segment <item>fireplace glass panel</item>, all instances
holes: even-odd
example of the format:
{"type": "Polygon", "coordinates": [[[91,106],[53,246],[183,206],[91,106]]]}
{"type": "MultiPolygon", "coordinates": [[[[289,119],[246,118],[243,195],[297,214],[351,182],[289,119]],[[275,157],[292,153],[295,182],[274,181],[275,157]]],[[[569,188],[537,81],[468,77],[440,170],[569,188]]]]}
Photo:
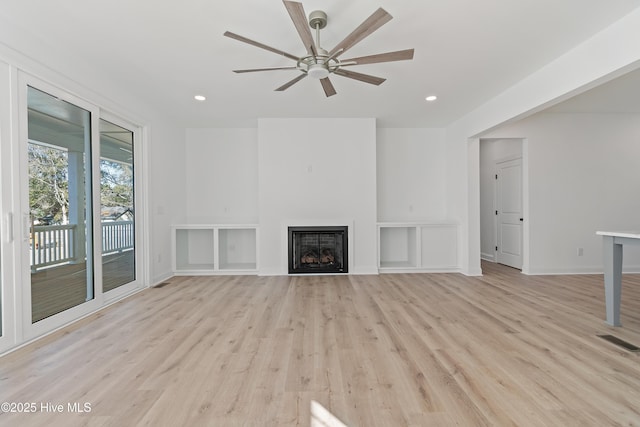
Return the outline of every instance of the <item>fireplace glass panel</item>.
{"type": "Polygon", "coordinates": [[[347,261],[347,227],[289,227],[289,273],[331,273],[335,272],[342,273],[348,272],[347,261]]]}

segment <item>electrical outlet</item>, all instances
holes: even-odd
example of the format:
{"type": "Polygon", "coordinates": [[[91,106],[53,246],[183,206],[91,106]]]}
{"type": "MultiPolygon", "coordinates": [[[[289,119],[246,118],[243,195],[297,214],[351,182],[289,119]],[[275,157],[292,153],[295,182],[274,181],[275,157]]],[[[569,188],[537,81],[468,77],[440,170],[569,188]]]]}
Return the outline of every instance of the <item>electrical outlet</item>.
{"type": "Polygon", "coordinates": [[[583,256],[584,252],[584,249],[580,247],[578,248],[577,249],[577,256],[583,256]]]}

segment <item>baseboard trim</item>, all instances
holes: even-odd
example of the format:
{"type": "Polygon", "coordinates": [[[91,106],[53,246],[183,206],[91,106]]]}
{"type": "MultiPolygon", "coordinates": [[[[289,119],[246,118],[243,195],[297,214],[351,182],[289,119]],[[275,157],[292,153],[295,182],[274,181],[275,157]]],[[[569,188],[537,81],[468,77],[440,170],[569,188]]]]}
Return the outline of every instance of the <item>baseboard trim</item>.
{"type": "Polygon", "coordinates": [[[444,267],[446,268],[379,268],[379,274],[404,274],[419,273],[425,274],[456,273],[461,273],[460,269],[456,267],[452,268],[444,267]]]}
{"type": "Polygon", "coordinates": [[[165,281],[175,276],[176,275],[172,273],[174,272],[167,272],[167,273],[157,276],[151,280],[151,282],[146,286],[149,287],[153,287],[159,284],[160,283],[165,281]]]}
{"type": "Polygon", "coordinates": [[[496,262],[495,258],[495,254],[481,253],[481,259],[487,261],[492,262],[496,262]]]}
{"type": "MultiPolygon", "coordinates": [[[[582,275],[604,274],[603,268],[599,266],[597,267],[578,267],[556,268],[531,268],[525,273],[523,270],[523,274],[532,275],[582,275]]],[[[627,267],[623,267],[623,274],[640,274],[640,266],[629,266],[627,267]]]]}

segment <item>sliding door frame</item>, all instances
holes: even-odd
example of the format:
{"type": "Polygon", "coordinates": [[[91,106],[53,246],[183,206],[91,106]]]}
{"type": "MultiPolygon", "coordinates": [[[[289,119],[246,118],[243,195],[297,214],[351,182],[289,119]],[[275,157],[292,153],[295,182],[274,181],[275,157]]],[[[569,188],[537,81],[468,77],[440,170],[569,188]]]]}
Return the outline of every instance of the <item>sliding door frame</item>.
{"type": "MultiPolygon", "coordinates": [[[[145,144],[145,129],[117,116],[101,110],[99,106],[24,72],[18,71],[15,109],[18,113],[16,155],[18,167],[13,177],[19,185],[18,214],[14,215],[14,229],[19,230],[14,236],[16,259],[15,291],[18,295],[14,299],[15,313],[8,323],[15,323],[15,336],[11,338],[15,346],[32,340],[57,329],[144,288],[147,280],[148,261],[144,255],[148,237],[143,226],[146,215],[146,201],[143,197],[146,186],[144,175],[145,165],[143,148],[145,144]],[[90,167],[91,181],[91,204],[91,228],[87,230],[93,242],[92,258],[87,260],[88,265],[92,260],[94,298],[86,302],[36,322],[32,323],[31,279],[29,249],[29,208],[28,149],[27,91],[29,86],[89,111],[91,115],[91,163],[90,167]],[[109,292],[103,292],[102,267],[100,180],[100,118],[131,130],[134,134],[134,175],[135,207],[134,220],[135,237],[136,279],[109,292]]],[[[4,350],[0,344],[0,354],[4,350]]]]}
{"type": "Polygon", "coordinates": [[[15,111],[18,105],[16,97],[11,95],[17,90],[16,67],[4,62],[0,62],[0,83],[0,97],[3,101],[0,105],[0,176],[0,212],[2,219],[2,227],[0,245],[0,287],[2,310],[2,336],[0,336],[0,354],[15,346],[17,341],[20,340],[18,328],[19,323],[18,316],[19,311],[18,303],[21,299],[18,288],[20,265],[20,258],[16,248],[17,233],[19,229],[16,212],[18,204],[16,189],[19,154],[14,144],[15,132],[18,122],[17,116],[10,112],[15,111]]]}
{"type": "MultiPolygon", "coordinates": [[[[143,225],[143,220],[146,214],[145,204],[142,195],[146,194],[144,181],[142,171],[145,169],[141,166],[145,163],[140,160],[145,158],[143,150],[144,144],[144,129],[118,116],[102,110],[100,118],[133,132],[133,168],[134,172],[133,176],[134,184],[134,238],[135,280],[104,293],[104,303],[108,303],[116,301],[129,294],[143,288],[146,282],[146,273],[143,266],[148,265],[143,258],[145,243],[145,238],[143,225]]],[[[98,226],[99,230],[98,237],[101,238],[102,227],[98,226]]],[[[102,294],[102,282],[100,290],[102,294]]],[[[100,172],[98,169],[98,176],[100,172]]],[[[101,260],[98,261],[102,264],[101,260]]]]}
{"type": "Polygon", "coordinates": [[[14,233],[14,216],[10,208],[12,204],[12,193],[11,189],[12,175],[12,151],[10,150],[9,133],[4,131],[7,127],[0,126],[0,188],[1,192],[0,207],[1,224],[0,229],[0,342],[0,354],[15,342],[15,316],[13,279],[15,266],[13,249],[14,233]]]}
{"type": "Polygon", "coordinates": [[[21,306],[22,318],[22,338],[27,341],[69,323],[94,311],[101,307],[103,303],[101,288],[102,266],[100,262],[101,248],[96,243],[96,222],[99,227],[100,216],[99,196],[97,202],[95,195],[100,192],[99,181],[99,120],[100,112],[98,107],[80,98],[25,73],[19,73],[18,84],[19,147],[20,217],[21,232],[16,241],[20,247],[22,300],[21,306]],[[87,240],[93,247],[91,259],[87,258],[87,269],[92,267],[93,283],[93,299],[36,322],[32,324],[32,293],[29,248],[30,230],[28,136],[28,98],[27,94],[29,86],[90,112],[90,128],[91,164],[85,166],[85,173],[91,173],[91,200],[85,201],[85,209],[91,205],[91,216],[87,216],[87,240]]]}

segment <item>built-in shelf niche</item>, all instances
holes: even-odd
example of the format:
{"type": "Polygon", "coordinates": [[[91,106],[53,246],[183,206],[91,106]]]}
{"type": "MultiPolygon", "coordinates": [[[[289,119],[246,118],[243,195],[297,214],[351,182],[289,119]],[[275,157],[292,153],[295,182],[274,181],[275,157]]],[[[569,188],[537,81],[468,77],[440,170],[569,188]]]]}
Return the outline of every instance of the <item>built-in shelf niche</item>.
{"type": "Polygon", "coordinates": [[[380,272],[412,272],[423,271],[427,272],[444,271],[458,271],[457,240],[457,224],[451,223],[378,223],[378,268],[380,272]]]}
{"type": "Polygon", "coordinates": [[[172,226],[173,252],[173,270],[176,275],[238,274],[257,274],[257,254],[258,226],[253,224],[248,225],[190,224],[172,226]]]}
{"type": "Polygon", "coordinates": [[[256,228],[219,228],[218,231],[219,238],[218,242],[219,254],[219,264],[221,270],[256,270],[257,266],[256,254],[257,242],[257,237],[256,228]]]}

